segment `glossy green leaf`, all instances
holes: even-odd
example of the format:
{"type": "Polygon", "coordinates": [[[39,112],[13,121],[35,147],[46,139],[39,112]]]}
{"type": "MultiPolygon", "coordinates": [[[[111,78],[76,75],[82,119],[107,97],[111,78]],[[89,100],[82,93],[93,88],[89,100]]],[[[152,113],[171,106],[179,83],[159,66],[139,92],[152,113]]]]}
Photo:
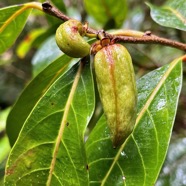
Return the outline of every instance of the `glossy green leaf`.
{"type": "Polygon", "coordinates": [[[5,185],[17,185],[21,186],[30,185],[54,185],[56,186],[61,185],[69,186],[74,185],[88,185],[88,176],[86,158],[84,146],[84,132],[94,109],[94,92],[91,72],[89,63],[79,65],[79,63],[74,64],[68,56],[64,55],[50,65],[36,77],[24,91],[15,105],[9,116],[7,123],[7,130],[12,144],[14,145],[11,151],[6,170],[5,185]],[[12,138],[12,131],[17,129],[16,136],[20,130],[21,128],[21,131],[15,144],[16,137],[12,138]],[[50,170],[53,174],[48,174],[50,170]]]}
{"type": "Polygon", "coordinates": [[[6,129],[10,142],[11,146],[13,146],[24,123],[27,118],[34,108],[35,106],[45,93],[50,86],[55,82],[56,78],[58,78],[71,68],[71,64],[72,60],[70,57],[66,56],[61,56],[63,57],[59,57],[56,61],[49,65],[47,69],[46,69],[32,81],[19,98],[17,102],[14,106],[8,117],[7,122],[6,129]],[[33,95],[32,97],[29,95],[33,95]]]}
{"type": "Polygon", "coordinates": [[[149,3],[147,3],[151,10],[151,16],[154,21],[163,26],[174,28],[181,30],[186,31],[186,1],[184,0],[168,0],[163,6],[159,7],[156,6],[149,3]]]}
{"type": "Polygon", "coordinates": [[[58,78],[58,76],[63,75],[71,66],[72,61],[70,57],[64,56],[57,58],[54,63],[50,64],[48,68],[43,71],[40,75],[35,78],[25,90],[17,102],[14,106],[8,117],[6,127],[7,134],[8,134],[11,146],[13,146],[24,123],[24,122],[30,113],[34,106],[39,101],[41,97],[45,92],[47,87],[55,81],[55,78],[58,78]],[[16,127],[15,128],[14,125],[12,121],[15,121],[16,125],[16,127]],[[59,70],[60,74],[57,74],[59,70]],[[34,90],[34,93],[30,92],[34,90]],[[29,97],[31,93],[32,97],[29,97]],[[14,126],[14,130],[12,130],[12,129],[14,126]],[[26,106],[22,105],[26,104],[26,106]]]}
{"type": "Polygon", "coordinates": [[[88,0],[84,0],[84,3],[86,11],[98,21],[104,25],[109,21],[112,20],[116,21],[115,22],[117,27],[120,27],[122,24],[126,16],[127,8],[127,1],[125,0],[116,1],[114,0],[101,0],[103,1],[97,0],[92,1],[88,0]]]}
{"type": "Polygon", "coordinates": [[[33,69],[33,75],[35,76],[40,72],[48,65],[54,60],[60,56],[61,56],[62,52],[57,45],[55,40],[55,36],[53,35],[46,39],[45,41],[37,51],[33,57],[31,63],[32,61],[33,69]]]}
{"type": "Polygon", "coordinates": [[[0,54],[7,50],[8,48],[12,46],[17,38],[24,27],[27,19],[31,11],[31,9],[28,9],[26,10],[24,5],[21,6],[19,5],[15,6],[13,6],[0,9],[0,54]]]}
{"type": "Polygon", "coordinates": [[[165,158],[172,130],[179,96],[182,84],[182,64],[180,59],[177,59],[170,64],[151,72],[138,80],[137,84],[138,92],[138,112],[135,129],[129,137],[121,146],[116,149],[112,149],[112,143],[110,137],[110,133],[104,116],[101,118],[87,140],[86,147],[90,176],[90,185],[98,186],[124,186],[150,186],[155,184],[158,175],[165,158]]]}

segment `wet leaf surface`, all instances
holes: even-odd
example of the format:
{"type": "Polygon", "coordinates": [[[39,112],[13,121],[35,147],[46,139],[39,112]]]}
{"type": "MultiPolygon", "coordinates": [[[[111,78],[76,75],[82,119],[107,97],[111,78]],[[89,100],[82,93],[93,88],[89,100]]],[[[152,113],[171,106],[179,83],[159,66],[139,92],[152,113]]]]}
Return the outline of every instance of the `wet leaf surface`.
{"type": "Polygon", "coordinates": [[[178,0],[180,1],[174,0],[168,0],[163,6],[159,7],[156,6],[149,3],[147,3],[151,10],[151,16],[154,21],[163,26],[174,28],[181,30],[186,31],[186,1],[184,0],[178,0]]]}
{"type": "Polygon", "coordinates": [[[79,68],[78,58],[75,63],[75,61],[65,55],[63,55],[50,65],[33,80],[20,97],[10,114],[7,123],[7,131],[12,145],[14,145],[11,151],[9,159],[7,163],[5,181],[6,185],[16,184],[19,185],[45,185],[51,174],[51,185],[62,185],[62,183],[66,185],[88,185],[88,174],[86,166],[87,164],[84,143],[84,135],[85,129],[90,119],[94,109],[94,95],[92,79],[89,64],[85,64],[79,77],[76,89],[72,88],[79,68]],[[63,134],[57,150],[56,149],[60,129],[62,124],[61,121],[66,116],[67,116],[63,134]],[[54,154],[57,154],[54,164],[52,161],[54,158],[54,154]],[[69,95],[73,90],[73,95],[70,99],[69,95]],[[70,106],[68,111],[66,111],[67,107],[66,105],[70,106]],[[52,174],[48,173],[53,169],[52,174]]]}
{"type": "Polygon", "coordinates": [[[98,185],[117,186],[124,185],[128,186],[135,185],[146,185],[144,186],[154,185],[158,176],[160,170],[165,158],[171,135],[172,127],[173,127],[177,104],[182,84],[182,66],[180,60],[175,60],[174,62],[161,68],[151,72],[137,81],[138,89],[138,114],[135,128],[132,134],[124,144],[117,149],[113,149],[110,137],[110,132],[107,126],[106,121],[104,116],[102,116],[87,141],[86,145],[90,174],[90,185],[98,185]]]}
{"type": "Polygon", "coordinates": [[[12,46],[19,35],[24,27],[28,17],[32,9],[24,10],[25,5],[19,6],[21,5],[16,5],[14,6],[8,7],[0,9],[0,54],[7,50],[8,48],[12,46]]]}

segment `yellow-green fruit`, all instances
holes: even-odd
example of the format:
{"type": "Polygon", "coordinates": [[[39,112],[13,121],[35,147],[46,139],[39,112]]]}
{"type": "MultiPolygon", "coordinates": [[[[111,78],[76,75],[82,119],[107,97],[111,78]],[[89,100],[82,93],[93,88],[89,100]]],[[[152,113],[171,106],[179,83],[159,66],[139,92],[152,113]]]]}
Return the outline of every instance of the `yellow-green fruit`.
{"type": "Polygon", "coordinates": [[[104,112],[106,116],[108,125],[111,131],[113,143],[113,147],[116,147],[125,141],[125,140],[131,133],[134,127],[136,118],[136,112],[137,96],[135,76],[131,58],[127,50],[123,45],[119,44],[112,44],[114,45],[109,45],[103,48],[96,53],[94,60],[94,64],[97,83],[101,101],[103,106],[104,112]]]}
{"type": "Polygon", "coordinates": [[[59,26],[57,30],[56,31],[56,42],[58,46],[63,52],[71,57],[80,58],[84,57],[88,55],[90,50],[90,46],[84,39],[81,35],[83,34],[83,27],[81,23],[81,22],[72,19],[68,21],[67,21],[59,26]]]}

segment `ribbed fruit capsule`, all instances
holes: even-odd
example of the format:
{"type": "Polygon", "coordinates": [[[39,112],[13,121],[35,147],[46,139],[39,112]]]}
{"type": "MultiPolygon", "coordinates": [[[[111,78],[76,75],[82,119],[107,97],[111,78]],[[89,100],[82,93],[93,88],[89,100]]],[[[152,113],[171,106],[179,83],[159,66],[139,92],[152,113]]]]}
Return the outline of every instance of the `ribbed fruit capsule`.
{"type": "Polygon", "coordinates": [[[84,57],[88,55],[90,50],[90,45],[86,42],[82,36],[84,33],[82,32],[84,32],[82,23],[76,20],[72,19],[71,19],[60,25],[56,31],[56,42],[59,48],[66,54],[72,57],[79,58],[80,58],[84,57]]]}
{"type": "Polygon", "coordinates": [[[127,50],[123,45],[119,44],[114,44],[106,46],[96,53],[94,60],[94,64],[97,83],[98,89],[103,107],[106,117],[108,125],[111,131],[113,143],[113,147],[116,147],[125,141],[125,140],[131,133],[134,127],[136,118],[136,112],[137,96],[135,76],[131,58],[127,50]]]}

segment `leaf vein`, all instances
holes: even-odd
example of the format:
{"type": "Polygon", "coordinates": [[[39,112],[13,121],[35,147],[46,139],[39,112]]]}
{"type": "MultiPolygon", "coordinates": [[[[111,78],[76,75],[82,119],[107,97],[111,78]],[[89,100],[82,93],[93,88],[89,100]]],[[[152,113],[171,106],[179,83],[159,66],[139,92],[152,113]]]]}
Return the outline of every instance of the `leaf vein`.
{"type": "MultiPolygon", "coordinates": [[[[156,141],[157,145],[156,147],[157,153],[157,157],[156,162],[158,162],[159,152],[159,143],[158,136],[155,124],[154,120],[150,111],[149,110],[148,108],[147,111],[147,112],[149,116],[150,120],[151,120],[154,127],[153,128],[155,132],[156,141]]],[[[157,165],[157,164],[156,163],[156,165],[157,165]]]]}
{"type": "Polygon", "coordinates": [[[124,173],[121,166],[120,166],[119,162],[117,162],[117,166],[118,166],[121,172],[123,179],[122,178],[123,182],[123,185],[126,186],[125,178],[124,173]]]}
{"type": "Polygon", "coordinates": [[[114,159],[114,157],[112,158],[100,158],[93,161],[89,163],[89,167],[90,166],[101,161],[112,160],[114,159]]]}
{"type": "MultiPolygon", "coordinates": [[[[80,182],[76,168],[76,167],[70,154],[67,147],[62,139],[62,142],[66,150],[70,160],[74,168],[78,182],[79,182],[79,186],[80,184],[80,182]]],[[[73,174],[73,176],[74,176],[74,175],[73,174]]]]}
{"type": "Polygon", "coordinates": [[[186,24],[186,18],[184,18],[181,14],[181,13],[174,9],[170,7],[165,7],[165,9],[169,10],[182,22],[184,23],[182,24],[186,24]]]}
{"type": "Polygon", "coordinates": [[[141,153],[140,149],[136,141],[134,136],[133,135],[132,133],[131,135],[133,140],[137,148],[138,152],[139,155],[143,166],[144,174],[144,180],[143,185],[145,185],[146,181],[146,171],[144,162],[143,157],[141,153]]]}
{"type": "Polygon", "coordinates": [[[86,150],[88,151],[89,148],[96,143],[100,143],[98,142],[110,139],[110,137],[106,137],[104,138],[99,138],[98,140],[94,140],[92,143],[87,146],[86,150]]]}

